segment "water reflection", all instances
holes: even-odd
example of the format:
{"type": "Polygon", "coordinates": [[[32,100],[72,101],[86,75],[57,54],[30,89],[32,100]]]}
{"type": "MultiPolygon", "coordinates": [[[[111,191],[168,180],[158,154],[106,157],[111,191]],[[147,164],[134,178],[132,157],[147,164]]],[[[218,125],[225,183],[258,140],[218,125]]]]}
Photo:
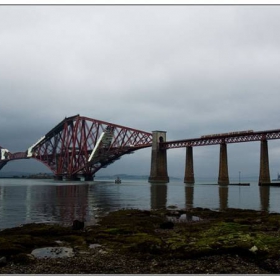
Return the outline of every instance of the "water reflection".
{"type": "MultiPolygon", "coordinates": [[[[0,186],[0,228],[4,228],[12,226],[16,226],[21,224],[35,222],[60,222],[68,224],[72,223],[73,220],[77,219],[90,222],[91,220],[96,221],[91,211],[92,209],[89,204],[91,200],[88,191],[88,185],[37,185],[32,183],[25,185],[14,185],[0,186]]],[[[27,180],[26,183],[30,183],[27,180]]]]}
{"type": "Polygon", "coordinates": [[[220,206],[220,210],[224,210],[228,208],[228,186],[225,186],[219,185],[219,196],[220,206]]]}
{"type": "Polygon", "coordinates": [[[0,216],[1,216],[4,210],[4,196],[5,188],[4,186],[0,186],[0,216]]]}
{"type": "Polygon", "coordinates": [[[270,186],[260,186],[259,188],[260,196],[261,210],[264,211],[268,211],[269,209],[269,204],[270,190],[270,186]]]}
{"type": "Polygon", "coordinates": [[[185,199],[186,201],[185,205],[187,210],[193,208],[194,194],[194,185],[192,184],[185,184],[185,199]]]}
{"type": "Polygon", "coordinates": [[[151,209],[153,210],[157,209],[166,208],[167,200],[167,184],[151,184],[151,209]]]}
{"type": "Polygon", "coordinates": [[[80,220],[85,221],[87,217],[88,201],[88,185],[72,185],[68,186],[62,185],[64,186],[56,186],[56,195],[55,197],[57,201],[56,204],[57,206],[53,209],[55,216],[60,216],[64,220],[72,221],[76,219],[80,220]]]}
{"type": "Polygon", "coordinates": [[[165,208],[169,205],[175,205],[180,209],[189,209],[196,207],[224,210],[228,208],[235,208],[250,209],[276,212],[280,213],[280,208],[279,204],[280,196],[280,188],[265,186],[260,187],[255,183],[248,187],[224,186],[210,185],[186,184],[179,182],[173,182],[166,184],[152,184],[142,181],[123,182],[119,185],[115,185],[114,182],[93,182],[89,184],[85,184],[73,182],[61,183],[31,180],[0,180],[0,229],[15,226],[26,223],[35,222],[57,222],[65,224],[70,224],[76,219],[85,221],[86,224],[92,224],[96,223],[98,218],[114,210],[125,208],[150,209],[156,209],[165,208]]]}
{"type": "Polygon", "coordinates": [[[27,186],[26,193],[25,203],[26,207],[26,215],[25,220],[27,221],[31,220],[31,211],[32,211],[31,207],[32,201],[31,190],[31,186],[27,186]]]}

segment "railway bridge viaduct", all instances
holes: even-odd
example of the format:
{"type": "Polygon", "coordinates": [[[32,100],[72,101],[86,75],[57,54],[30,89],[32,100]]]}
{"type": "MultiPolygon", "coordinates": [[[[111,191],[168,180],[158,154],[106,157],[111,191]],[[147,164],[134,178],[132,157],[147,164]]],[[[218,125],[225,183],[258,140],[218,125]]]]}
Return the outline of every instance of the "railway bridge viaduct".
{"type": "Polygon", "coordinates": [[[274,129],[276,130],[258,131],[256,132],[252,130],[231,132],[218,134],[205,135],[198,138],[170,141],[166,141],[166,131],[153,131],[153,137],[152,152],[151,171],[149,179],[150,182],[160,182],[164,183],[169,182],[169,179],[167,169],[167,159],[166,152],[168,149],[181,148],[185,148],[186,152],[185,171],[184,182],[192,184],[195,182],[194,174],[193,155],[193,147],[199,146],[216,145],[220,145],[219,173],[218,178],[218,185],[229,185],[227,149],[227,144],[257,141],[260,141],[260,158],[259,181],[259,185],[269,185],[271,182],[270,177],[268,147],[268,140],[280,139],[280,129],[274,129]]]}
{"type": "Polygon", "coordinates": [[[218,184],[223,185],[229,185],[227,154],[227,145],[233,143],[260,141],[260,158],[259,185],[270,184],[270,179],[268,149],[268,140],[280,139],[280,129],[255,132],[251,130],[207,135],[202,136],[198,138],[170,141],[166,141],[166,131],[159,131],[147,132],[123,126],[78,115],[64,119],[25,151],[21,152],[12,153],[7,149],[0,146],[0,171],[9,161],[33,158],[43,163],[54,173],[54,177],[59,180],[79,180],[82,178],[86,181],[93,180],[95,173],[102,168],[104,168],[126,154],[130,154],[140,149],[152,147],[151,156],[151,165],[149,182],[154,183],[165,183],[169,182],[167,167],[167,150],[177,148],[186,148],[186,158],[184,182],[193,184],[195,181],[194,175],[193,154],[193,147],[211,145],[220,145],[220,158],[219,167],[218,184]]]}

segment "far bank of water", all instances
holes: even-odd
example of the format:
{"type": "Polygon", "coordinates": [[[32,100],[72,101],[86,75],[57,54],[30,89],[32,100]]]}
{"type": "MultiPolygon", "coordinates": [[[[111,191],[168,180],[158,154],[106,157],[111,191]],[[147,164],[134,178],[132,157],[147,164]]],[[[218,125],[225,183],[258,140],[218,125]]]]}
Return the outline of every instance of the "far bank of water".
{"type": "Polygon", "coordinates": [[[85,221],[88,225],[96,223],[99,217],[103,216],[112,211],[125,208],[144,209],[151,209],[166,208],[170,206],[185,209],[196,207],[208,208],[216,210],[222,210],[228,208],[234,208],[260,210],[280,213],[280,187],[272,186],[259,187],[257,182],[250,182],[250,186],[220,186],[203,183],[203,184],[188,185],[178,181],[171,182],[167,184],[151,184],[146,181],[135,180],[125,181],[123,179],[122,184],[116,184],[112,181],[78,182],[62,182],[51,180],[21,179],[0,179],[0,229],[18,226],[18,225],[35,222],[55,222],[69,225],[76,219],[85,221]]]}

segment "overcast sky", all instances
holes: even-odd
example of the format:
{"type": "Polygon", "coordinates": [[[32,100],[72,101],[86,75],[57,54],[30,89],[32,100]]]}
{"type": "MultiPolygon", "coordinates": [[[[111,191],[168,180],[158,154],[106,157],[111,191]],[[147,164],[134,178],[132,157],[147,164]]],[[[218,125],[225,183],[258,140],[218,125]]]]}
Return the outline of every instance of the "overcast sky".
{"type": "MultiPolygon", "coordinates": [[[[256,131],[279,128],[280,94],[280,6],[91,6],[0,6],[0,145],[14,152],[25,150],[67,116],[78,114],[146,131],[167,130],[167,139],[172,140],[199,137],[204,134],[208,134],[252,129],[256,131]]],[[[228,144],[229,176],[238,177],[240,170],[243,177],[259,174],[260,142],[228,144]]],[[[128,156],[102,170],[98,174],[149,174],[151,150],[145,149],[128,156]]],[[[194,164],[196,177],[218,176],[219,146],[194,147],[194,164]]],[[[168,171],[170,176],[184,177],[185,149],[168,150],[168,171]]],[[[31,159],[7,164],[2,171],[48,171],[44,165],[31,159]]],[[[268,141],[269,149],[271,177],[275,178],[280,168],[280,140],[268,141]]]]}

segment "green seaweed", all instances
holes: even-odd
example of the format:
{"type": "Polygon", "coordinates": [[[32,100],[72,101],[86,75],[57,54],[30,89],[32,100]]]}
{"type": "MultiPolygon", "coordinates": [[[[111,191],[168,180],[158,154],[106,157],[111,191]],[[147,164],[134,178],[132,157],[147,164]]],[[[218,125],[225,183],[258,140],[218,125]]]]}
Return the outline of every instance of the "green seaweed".
{"type": "MultiPolygon", "coordinates": [[[[147,254],[163,254],[167,257],[191,258],[196,256],[227,253],[242,254],[249,254],[255,258],[279,257],[280,251],[279,234],[280,214],[270,214],[258,211],[231,209],[219,212],[201,208],[188,209],[188,214],[200,217],[201,221],[174,223],[173,229],[163,229],[159,226],[167,220],[166,216],[175,215],[173,210],[144,211],[132,209],[124,209],[110,213],[100,221],[99,225],[90,226],[80,231],[75,231],[68,227],[47,224],[31,224],[11,229],[0,231],[0,257],[5,256],[12,259],[17,259],[28,262],[30,260],[23,254],[30,254],[33,249],[48,246],[60,246],[55,242],[59,240],[73,247],[85,249],[91,244],[95,243],[102,244],[108,250],[116,250],[120,252],[124,252],[147,254]]],[[[187,212],[183,210],[178,210],[176,216],[187,212]]]]}

